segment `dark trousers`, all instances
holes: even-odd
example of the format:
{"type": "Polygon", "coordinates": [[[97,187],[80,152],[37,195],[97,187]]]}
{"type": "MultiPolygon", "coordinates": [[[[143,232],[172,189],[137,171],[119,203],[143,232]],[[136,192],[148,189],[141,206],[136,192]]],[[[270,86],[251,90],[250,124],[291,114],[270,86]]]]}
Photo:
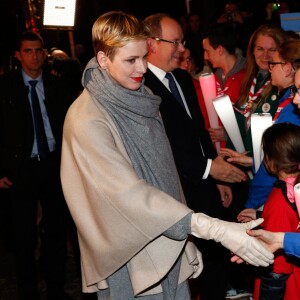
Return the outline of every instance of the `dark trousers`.
{"type": "Polygon", "coordinates": [[[4,238],[3,243],[4,241],[4,246],[7,251],[11,251],[14,249],[14,245],[12,227],[12,207],[10,199],[10,190],[8,189],[0,189],[0,230],[1,234],[4,238]]]}
{"type": "Polygon", "coordinates": [[[279,274],[272,272],[266,272],[261,278],[259,297],[262,300],[283,300],[284,298],[286,287],[286,282],[290,274],[279,274]]]}
{"type": "Polygon", "coordinates": [[[201,274],[198,278],[198,294],[200,294],[200,300],[224,300],[226,293],[228,281],[228,273],[230,261],[230,252],[220,244],[213,241],[208,241],[199,239],[195,239],[195,243],[202,254],[203,266],[204,266],[203,270],[201,274]]]}
{"type": "Polygon", "coordinates": [[[61,188],[59,172],[59,159],[53,154],[46,159],[41,161],[29,159],[20,169],[16,182],[12,189],[12,198],[13,226],[16,250],[16,255],[17,281],[20,299],[33,300],[38,298],[38,278],[36,252],[38,234],[37,215],[37,209],[40,202],[42,218],[39,226],[41,234],[40,240],[41,244],[40,250],[41,252],[40,267],[47,286],[47,300],[54,300],[63,299],[63,291],[65,272],[66,246],[66,227],[65,229],[66,207],[61,188]]]}

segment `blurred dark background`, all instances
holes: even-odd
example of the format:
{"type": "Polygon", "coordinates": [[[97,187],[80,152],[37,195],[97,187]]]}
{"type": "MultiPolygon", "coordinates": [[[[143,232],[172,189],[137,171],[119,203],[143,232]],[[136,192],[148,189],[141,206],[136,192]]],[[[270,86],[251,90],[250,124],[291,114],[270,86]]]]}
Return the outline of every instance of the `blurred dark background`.
{"type": "MultiPolygon", "coordinates": [[[[15,49],[15,42],[18,35],[22,31],[36,27],[44,38],[48,50],[52,47],[60,48],[70,54],[70,47],[69,43],[68,32],[64,30],[54,30],[44,29],[42,24],[44,0],[0,0],[0,26],[1,30],[0,49],[0,57],[11,55],[15,49]]],[[[91,41],[91,28],[93,23],[101,13],[111,10],[122,10],[133,14],[142,19],[153,13],[160,12],[165,12],[178,19],[187,15],[186,0],[150,0],[146,1],[134,0],[77,0],[77,4],[75,20],[75,25],[73,33],[75,43],[83,46],[88,54],[92,56],[91,41]]],[[[202,24],[205,26],[213,19],[219,15],[224,8],[225,0],[190,0],[189,3],[191,11],[197,11],[201,17],[202,24]]],[[[255,1],[245,1],[253,4],[255,1]]]]}
{"type": "MultiPolygon", "coordinates": [[[[196,12],[200,17],[202,30],[205,30],[209,24],[215,20],[222,14],[225,4],[229,2],[235,2],[246,11],[255,15],[255,20],[262,18],[265,12],[266,3],[271,1],[263,0],[235,0],[231,1],[221,0],[119,0],[76,0],[77,4],[75,20],[75,26],[73,31],[74,43],[81,51],[85,50],[85,54],[88,58],[93,55],[91,43],[91,31],[92,25],[99,15],[107,11],[114,10],[122,10],[126,12],[131,13],[142,19],[151,14],[158,12],[164,12],[179,20],[183,17],[187,18],[187,2],[189,2],[190,12],[196,12]]],[[[43,37],[45,41],[45,45],[48,50],[53,47],[59,48],[71,55],[69,36],[68,30],[51,30],[43,28],[42,24],[44,0],[0,0],[0,28],[1,32],[0,45],[0,59],[7,59],[7,57],[12,57],[15,49],[15,42],[19,33],[25,30],[35,28],[43,37]]],[[[297,2],[300,0],[289,0],[289,2],[297,2]]]]}

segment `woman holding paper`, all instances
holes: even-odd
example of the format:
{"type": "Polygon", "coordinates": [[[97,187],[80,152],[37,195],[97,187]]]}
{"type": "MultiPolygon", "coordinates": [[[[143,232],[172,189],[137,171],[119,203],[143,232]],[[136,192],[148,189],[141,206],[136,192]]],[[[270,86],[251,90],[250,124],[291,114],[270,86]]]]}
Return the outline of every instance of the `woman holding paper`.
{"type": "MultiPolygon", "coordinates": [[[[248,156],[252,158],[253,154],[252,137],[250,120],[253,113],[269,112],[274,116],[278,103],[277,87],[272,86],[270,79],[270,75],[267,62],[272,60],[274,54],[278,48],[286,38],[285,32],[280,28],[275,25],[265,24],[259,27],[251,36],[248,47],[246,57],[246,73],[243,81],[241,85],[239,99],[234,106],[236,122],[237,121],[244,148],[248,156]]],[[[233,214],[235,218],[240,211],[245,207],[245,203],[248,197],[249,187],[252,177],[249,175],[249,181],[243,184],[238,184],[233,187],[235,209],[233,214]]],[[[229,138],[225,147],[240,151],[234,145],[233,141],[229,138]]],[[[247,174],[251,173],[251,169],[247,174]]]]}
{"type": "MultiPolygon", "coordinates": [[[[246,74],[241,85],[239,100],[235,103],[236,116],[246,151],[249,151],[248,155],[252,157],[252,143],[250,118],[252,113],[269,113],[274,117],[278,104],[277,88],[271,84],[268,62],[272,60],[275,53],[278,48],[286,39],[286,35],[284,31],[275,25],[269,24],[263,24],[251,36],[248,47],[246,57],[246,74]]],[[[234,149],[230,139],[227,143],[227,147],[234,149]]]]}

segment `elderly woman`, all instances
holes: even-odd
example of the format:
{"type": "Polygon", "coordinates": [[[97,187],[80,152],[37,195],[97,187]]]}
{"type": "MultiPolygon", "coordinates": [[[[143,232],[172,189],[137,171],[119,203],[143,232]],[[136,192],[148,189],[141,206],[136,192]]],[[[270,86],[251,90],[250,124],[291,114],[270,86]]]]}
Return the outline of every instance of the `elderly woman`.
{"type": "Polygon", "coordinates": [[[201,270],[201,257],[192,243],[188,241],[190,234],[205,239],[213,239],[239,255],[254,265],[267,265],[272,262],[273,256],[254,238],[246,235],[246,228],[256,227],[261,221],[244,224],[230,223],[211,218],[203,214],[195,214],[186,206],[175,165],[159,112],[160,98],[150,93],[143,84],[143,75],[146,71],[147,41],[148,32],[141,22],[131,15],[120,12],[108,12],[98,18],[94,24],[92,32],[95,57],[89,63],[84,72],[82,81],[85,89],[69,110],[65,120],[64,129],[61,174],[63,189],[69,209],[77,227],[81,254],[83,292],[97,292],[99,299],[135,299],[136,295],[148,300],[173,299],[190,299],[187,278],[198,276],[201,270]]]}

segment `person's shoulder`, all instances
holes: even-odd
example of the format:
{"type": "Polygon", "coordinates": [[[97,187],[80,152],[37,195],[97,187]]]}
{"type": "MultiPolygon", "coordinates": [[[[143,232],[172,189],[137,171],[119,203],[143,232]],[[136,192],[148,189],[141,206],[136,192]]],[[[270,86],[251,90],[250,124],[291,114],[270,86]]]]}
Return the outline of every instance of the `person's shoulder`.
{"type": "Polygon", "coordinates": [[[2,87],[7,87],[7,83],[12,80],[11,74],[7,74],[12,72],[6,72],[8,73],[2,74],[0,76],[0,85],[2,90],[4,88],[2,87]]]}
{"type": "Polygon", "coordinates": [[[43,74],[42,72],[43,80],[55,82],[59,84],[60,83],[64,81],[59,77],[50,73],[48,69],[43,69],[43,74]]]}
{"type": "Polygon", "coordinates": [[[68,109],[67,115],[66,116],[65,121],[75,118],[75,120],[79,116],[82,118],[84,115],[84,113],[87,109],[86,108],[89,103],[91,103],[91,99],[89,93],[84,89],[80,95],[75,99],[68,109]]]}
{"type": "Polygon", "coordinates": [[[102,104],[96,101],[91,96],[85,88],[77,98],[70,106],[65,117],[64,126],[75,133],[77,135],[85,135],[89,132],[94,132],[94,130],[100,131],[98,130],[111,130],[109,128],[114,127],[113,122],[109,114],[102,105],[102,104]]]}
{"type": "Polygon", "coordinates": [[[237,79],[242,80],[246,74],[246,69],[245,67],[241,69],[236,73],[234,75],[237,79]]]}
{"type": "Polygon", "coordinates": [[[24,87],[24,81],[20,70],[12,70],[14,71],[9,71],[1,75],[0,76],[0,84],[1,90],[2,92],[7,91],[15,90],[16,93],[18,89],[19,91],[19,87],[24,87]]]}
{"type": "Polygon", "coordinates": [[[178,82],[184,83],[188,83],[193,84],[192,76],[187,72],[189,71],[187,71],[179,68],[172,71],[172,72],[178,82]]]}
{"type": "Polygon", "coordinates": [[[188,73],[189,72],[180,68],[178,68],[173,71],[171,72],[176,76],[186,77],[190,77],[192,76],[188,73]]]}
{"type": "Polygon", "coordinates": [[[19,70],[12,70],[14,71],[9,71],[4,73],[0,75],[0,80],[1,82],[11,80],[16,80],[17,78],[21,78],[22,74],[21,76],[21,71],[19,70]]]}
{"type": "Polygon", "coordinates": [[[48,70],[44,71],[44,69],[42,75],[43,78],[44,88],[47,87],[47,89],[48,93],[50,88],[52,92],[51,93],[61,94],[63,96],[68,97],[70,89],[71,91],[72,89],[72,87],[70,83],[66,80],[58,76],[51,74],[48,70]]]}
{"type": "Polygon", "coordinates": [[[145,79],[148,80],[149,80],[149,78],[156,76],[154,74],[149,67],[148,67],[145,74],[144,75],[145,79]]]}
{"type": "Polygon", "coordinates": [[[70,107],[69,110],[68,114],[74,114],[79,116],[96,114],[97,113],[101,110],[100,107],[103,108],[102,107],[99,103],[99,110],[95,109],[95,103],[86,89],[84,89],[80,94],[73,102],[70,107]]]}

